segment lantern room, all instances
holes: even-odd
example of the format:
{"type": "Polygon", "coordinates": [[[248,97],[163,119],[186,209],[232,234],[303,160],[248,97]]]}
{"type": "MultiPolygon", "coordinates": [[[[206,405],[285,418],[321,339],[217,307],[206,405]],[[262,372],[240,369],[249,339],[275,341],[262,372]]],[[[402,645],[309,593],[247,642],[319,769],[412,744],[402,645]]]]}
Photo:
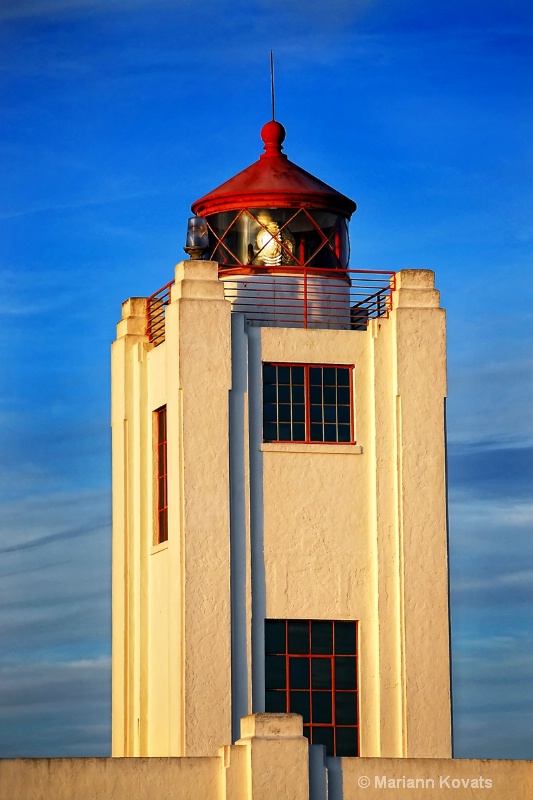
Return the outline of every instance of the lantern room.
{"type": "Polygon", "coordinates": [[[193,213],[206,219],[209,239],[209,257],[219,263],[222,270],[247,267],[249,272],[286,266],[299,268],[346,269],[349,261],[348,221],[356,208],[355,203],[293,163],[282,153],[285,129],[279,122],[272,120],[263,126],[261,133],[265,151],[258,161],[193,204],[193,213]]]}
{"type": "Polygon", "coordinates": [[[282,151],[286,131],[278,121],[272,120],[263,125],[261,134],[265,149],[259,160],[193,204],[192,211],[197,215],[190,223],[204,235],[204,255],[219,263],[221,279],[234,310],[243,311],[250,321],[262,324],[287,326],[350,327],[350,279],[347,273],[350,252],[348,230],[348,222],[356,207],[354,202],[290,161],[282,151]]]}

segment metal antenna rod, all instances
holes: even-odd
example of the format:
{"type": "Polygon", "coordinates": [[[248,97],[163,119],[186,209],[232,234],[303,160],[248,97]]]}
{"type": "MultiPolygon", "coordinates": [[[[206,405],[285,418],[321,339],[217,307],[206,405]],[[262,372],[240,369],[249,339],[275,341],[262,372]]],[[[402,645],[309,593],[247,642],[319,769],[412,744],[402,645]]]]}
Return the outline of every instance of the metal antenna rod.
{"type": "Polygon", "coordinates": [[[276,119],[275,118],[275,97],[274,74],[274,63],[273,52],[271,49],[270,54],[270,62],[271,84],[271,92],[272,114],[272,120],[276,119]]]}

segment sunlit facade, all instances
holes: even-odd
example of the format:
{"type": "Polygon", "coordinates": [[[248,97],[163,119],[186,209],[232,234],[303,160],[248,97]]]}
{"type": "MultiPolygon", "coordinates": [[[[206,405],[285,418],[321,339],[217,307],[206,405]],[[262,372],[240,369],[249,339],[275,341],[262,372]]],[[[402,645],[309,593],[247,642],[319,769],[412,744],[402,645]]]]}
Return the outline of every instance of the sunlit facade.
{"type": "Polygon", "coordinates": [[[290,162],[282,152],[283,126],[272,120],[263,129],[264,153],[256,163],[193,204],[188,249],[192,258],[179,263],[168,285],[151,297],[126,300],[113,349],[113,756],[215,756],[221,743],[236,743],[242,735],[241,720],[254,713],[298,714],[310,751],[334,759],[360,756],[446,758],[451,755],[444,405],[446,392],[445,319],[432,273],[424,270],[372,273],[351,267],[348,228],[356,203],[290,162]]]}

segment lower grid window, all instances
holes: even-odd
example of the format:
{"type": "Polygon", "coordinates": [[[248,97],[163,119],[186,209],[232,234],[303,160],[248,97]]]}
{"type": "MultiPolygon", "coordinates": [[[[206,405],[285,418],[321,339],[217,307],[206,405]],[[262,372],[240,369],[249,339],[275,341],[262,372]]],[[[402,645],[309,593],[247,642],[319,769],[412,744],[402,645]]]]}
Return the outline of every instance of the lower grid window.
{"type": "Polygon", "coordinates": [[[266,689],[265,708],[267,712],[297,713],[302,715],[304,724],[303,732],[312,744],[325,745],[327,756],[357,756],[359,752],[358,694],[357,679],[357,623],[352,621],[288,620],[265,620],[265,685],[266,689]]]}
{"type": "Polygon", "coordinates": [[[263,437],[265,442],[330,442],[353,443],[353,428],[352,367],[345,366],[300,364],[296,365],[265,363],[263,367],[263,437]]]}

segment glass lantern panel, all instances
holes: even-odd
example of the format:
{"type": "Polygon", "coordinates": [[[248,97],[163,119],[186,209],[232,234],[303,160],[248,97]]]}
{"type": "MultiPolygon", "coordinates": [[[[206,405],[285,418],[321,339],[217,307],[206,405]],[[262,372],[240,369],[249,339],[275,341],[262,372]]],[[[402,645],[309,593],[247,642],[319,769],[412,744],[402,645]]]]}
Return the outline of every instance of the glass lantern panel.
{"type": "Polygon", "coordinates": [[[309,267],[323,269],[344,269],[348,267],[349,250],[347,224],[346,218],[326,211],[292,208],[255,208],[238,211],[223,212],[208,216],[210,251],[210,257],[218,261],[221,266],[227,268],[251,265],[270,268],[283,267],[309,267]]]}

